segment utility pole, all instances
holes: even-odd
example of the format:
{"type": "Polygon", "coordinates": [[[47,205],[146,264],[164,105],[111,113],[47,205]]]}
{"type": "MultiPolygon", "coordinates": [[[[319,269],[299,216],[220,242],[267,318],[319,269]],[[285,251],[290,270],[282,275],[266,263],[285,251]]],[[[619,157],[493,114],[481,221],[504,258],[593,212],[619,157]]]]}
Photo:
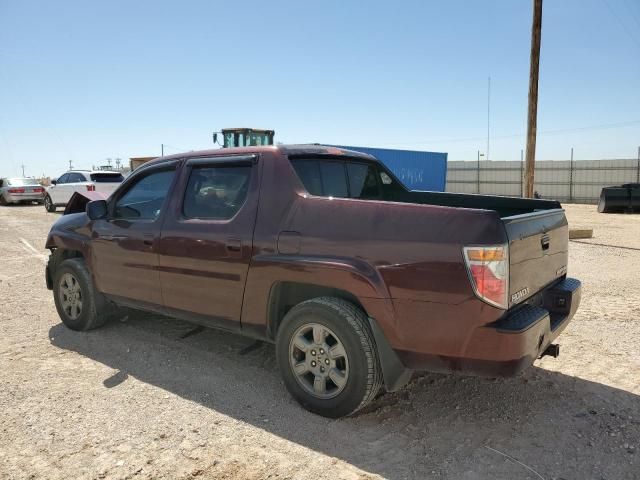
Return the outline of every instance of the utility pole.
{"type": "Polygon", "coordinates": [[[23,162],[21,166],[22,170],[22,177],[25,178],[25,166],[23,162]]]}
{"type": "Polygon", "coordinates": [[[536,145],[537,123],[538,87],[539,79],[539,67],[541,36],[542,10],[542,0],[533,0],[533,16],[531,38],[530,71],[528,101],[527,136],[526,159],[526,174],[525,172],[526,183],[525,196],[529,198],[533,198],[536,145]]]}
{"type": "Polygon", "coordinates": [[[69,162],[69,170],[72,170],[73,169],[72,164],[72,160],[67,161],[69,162]]]}
{"type": "Polygon", "coordinates": [[[164,144],[161,144],[161,155],[163,158],[164,154],[164,144]]]}
{"type": "Polygon", "coordinates": [[[487,103],[487,137],[486,160],[490,160],[490,105],[491,83],[491,77],[488,77],[487,103]]]}

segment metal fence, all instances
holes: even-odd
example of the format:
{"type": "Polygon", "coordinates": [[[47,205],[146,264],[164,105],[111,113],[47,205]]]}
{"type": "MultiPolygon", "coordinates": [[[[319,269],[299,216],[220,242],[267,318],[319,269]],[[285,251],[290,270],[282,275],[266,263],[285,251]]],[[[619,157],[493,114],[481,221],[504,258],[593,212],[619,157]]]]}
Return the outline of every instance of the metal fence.
{"type": "MultiPolygon", "coordinates": [[[[606,186],[640,182],[640,159],[536,161],[534,189],[544,198],[550,198],[569,203],[597,203],[602,188],[606,186]]],[[[448,161],[448,166],[446,191],[460,193],[477,193],[510,196],[522,196],[524,189],[524,161],[448,161]]]]}

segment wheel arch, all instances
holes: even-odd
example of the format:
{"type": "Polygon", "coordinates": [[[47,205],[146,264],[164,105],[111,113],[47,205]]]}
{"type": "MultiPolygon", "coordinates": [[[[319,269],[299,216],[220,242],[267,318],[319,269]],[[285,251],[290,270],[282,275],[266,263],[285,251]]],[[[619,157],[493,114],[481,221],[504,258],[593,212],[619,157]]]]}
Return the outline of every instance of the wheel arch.
{"type": "Polygon", "coordinates": [[[413,371],[405,367],[391,345],[379,323],[370,314],[357,296],[346,290],[334,287],[300,282],[281,281],[276,283],[272,287],[269,295],[267,319],[267,334],[271,339],[275,339],[284,318],[289,310],[300,303],[314,298],[325,297],[339,298],[354,304],[364,312],[375,341],[375,347],[378,353],[384,383],[386,390],[392,392],[398,390],[408,383],[412,375],[413,371]]]}
{"type": "Polygon", "coordinates": [[[267,328],[268,336],[274,340],[282,321],[290,309],[302,302],[315,298],[322,297],[333,297],[342,299],[351,302],[366,312],[366,310],[358,298],[353,294],[346,290],[329,286],[310,283],[291,281],[279,281],[272,286],[269,294],[267,318],[267,328]]]}
{"type": "Polygon", "coordinates": [[[49,290],[53,290],[53,279],[58,266],[65,260],[73,258],[78,258],[85,259],[84,255],[82,251],[73,249],[49,247],[51,252],[46,268],[46,285],[49,290]]]}

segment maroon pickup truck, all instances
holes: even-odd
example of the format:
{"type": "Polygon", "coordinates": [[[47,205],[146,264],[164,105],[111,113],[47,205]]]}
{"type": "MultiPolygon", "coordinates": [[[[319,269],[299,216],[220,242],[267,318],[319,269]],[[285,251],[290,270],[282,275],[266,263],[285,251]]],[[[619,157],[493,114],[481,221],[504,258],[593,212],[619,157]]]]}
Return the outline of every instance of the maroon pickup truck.
{"type": "Polygon", "coordinates": [[[85,212],[66,214],[53,225],[45,246],[52,251],[45,276],[63,323],[73,330],[87,330],[99,326],[120,306],[158,312],[209,327],[221,328],[276,344],[276,358],[287,389],[307,409],[332,418],[352,414],[372,400],[383,386],[390,392],[403,387],[414,370],[514,376],[544,354],[558,354],[554,340],[569,323],[580,303],[581,282],[567,277],[568,225],[560,203],[553,201],[474,195],[409,191],[384,165],[371,156],[336,148],[310,145],[210,150],[160,158],[136,170],[108,199],[88,202],[85,212]]]}

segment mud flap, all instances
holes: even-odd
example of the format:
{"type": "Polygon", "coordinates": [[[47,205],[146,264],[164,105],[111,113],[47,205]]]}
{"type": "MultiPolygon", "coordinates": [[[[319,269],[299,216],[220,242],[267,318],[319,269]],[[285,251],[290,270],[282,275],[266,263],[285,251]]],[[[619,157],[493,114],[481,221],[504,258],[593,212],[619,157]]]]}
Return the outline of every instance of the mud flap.
{"type": "Polygon", "coordinates": [[[369,323],[374,336],[375,341],[382,370],[385,388],[389,392],[393,392],[397,391],[406,385],[412,377],[413,370],[409,369],[402,363],[397,355],[388,342],[383,332],[374,318],[368,317],[369,323]]]}

